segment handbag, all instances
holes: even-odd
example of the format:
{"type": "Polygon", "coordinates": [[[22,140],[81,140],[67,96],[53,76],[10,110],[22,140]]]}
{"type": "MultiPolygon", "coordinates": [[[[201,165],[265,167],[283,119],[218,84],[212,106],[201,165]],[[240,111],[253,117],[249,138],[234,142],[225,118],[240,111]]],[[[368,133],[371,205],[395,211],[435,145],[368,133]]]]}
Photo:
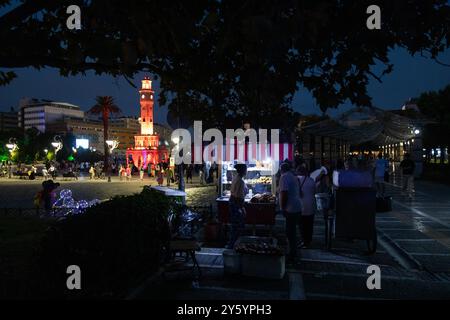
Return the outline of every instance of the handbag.
{"type": "Polygon", "coordinates": [[[390,175],[389,172],[386,171],[384,174],[384,180],[385,182],[389,182],[390,175]]]}

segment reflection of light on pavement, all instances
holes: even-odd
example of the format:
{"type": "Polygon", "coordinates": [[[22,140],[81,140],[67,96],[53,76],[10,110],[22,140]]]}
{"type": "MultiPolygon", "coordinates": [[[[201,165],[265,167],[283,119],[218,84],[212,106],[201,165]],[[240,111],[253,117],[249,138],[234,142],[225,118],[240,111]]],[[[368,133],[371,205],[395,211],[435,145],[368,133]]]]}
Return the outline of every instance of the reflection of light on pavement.
{"type": "Polygon", "coordinates": [[[422,222],[422,221],[416,218],[415,217],[413,222],[414,228],[415,228],[419,231],[424,232],[428,229],[427,228],[422,222]]]}

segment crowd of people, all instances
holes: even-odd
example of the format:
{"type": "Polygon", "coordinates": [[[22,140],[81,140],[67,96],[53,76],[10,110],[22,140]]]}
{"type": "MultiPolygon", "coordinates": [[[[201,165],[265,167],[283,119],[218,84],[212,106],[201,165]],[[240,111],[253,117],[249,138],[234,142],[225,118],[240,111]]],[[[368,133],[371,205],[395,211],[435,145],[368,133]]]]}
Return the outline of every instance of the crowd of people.
{"type": "MultiPolygon", "coordinates": [[[[377,192],[376,196],[382,198],[386,196],[385,184],[390,178],[390,164],[388,159],[380,152],[375,159],[367,156],[351,157],[345,160],[339,160],[333,168],[325,161],[317,170],[309,170],[308,165],[303,161],[292,162],[286,161],[282,163],[276,176],[277,194],[279,208],[286,220],[286,233],[289,245],[288,261],[295,261],[298,248],[308,249],[312,242],[316,209],[316,194],[321,193],[329,194],[332,199],[333,193],[339,183],[334,180],[335,173],[346,171],[357,181],[360,175],[362,180],[369,178],[369,183],[377,192]],[[302,239],[297,242],[297,229],[302,239]]],[[[233,248],[236,241],[243,231],[246,212],[244,204],[248,190],[244,181],[247,171],[246,164],[237,164],[235,168],[237,173],[233,179],[231,187],[229,204],[231,228],[230,236],[227,248],[233,248]]],[[[414,176],[415,164],[409,154],[405,154],[404,159],[399,165],[402,175],[402,192],[412,199],[414,192],[414,176]]]]}

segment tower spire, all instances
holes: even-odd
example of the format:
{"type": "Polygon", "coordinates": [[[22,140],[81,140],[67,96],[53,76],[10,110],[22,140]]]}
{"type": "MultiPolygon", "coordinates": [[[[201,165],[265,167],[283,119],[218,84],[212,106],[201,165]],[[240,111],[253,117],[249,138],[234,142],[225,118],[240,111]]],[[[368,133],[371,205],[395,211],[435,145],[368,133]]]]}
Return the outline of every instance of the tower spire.
{"type": "Polygon", "coordinates": [[[142,82],[141,90],[139,90],[140,96],[141,118],[141,135],[153,135],[153,112],[154,96],[154,92],[152,89],[152,81],[149,76],[145,76],[142,82]]]}

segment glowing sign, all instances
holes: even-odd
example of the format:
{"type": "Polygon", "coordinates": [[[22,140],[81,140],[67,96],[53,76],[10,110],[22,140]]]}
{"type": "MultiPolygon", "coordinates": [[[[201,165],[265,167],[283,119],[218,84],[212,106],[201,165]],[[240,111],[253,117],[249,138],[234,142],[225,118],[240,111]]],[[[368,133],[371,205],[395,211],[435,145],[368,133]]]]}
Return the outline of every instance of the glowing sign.
{"type": "Polygon", "coordinates": [[[80,147],[84,149],[89,149],[89,140],[87,139],[76,139],[76,148],[80,148],[80,147]]]}

